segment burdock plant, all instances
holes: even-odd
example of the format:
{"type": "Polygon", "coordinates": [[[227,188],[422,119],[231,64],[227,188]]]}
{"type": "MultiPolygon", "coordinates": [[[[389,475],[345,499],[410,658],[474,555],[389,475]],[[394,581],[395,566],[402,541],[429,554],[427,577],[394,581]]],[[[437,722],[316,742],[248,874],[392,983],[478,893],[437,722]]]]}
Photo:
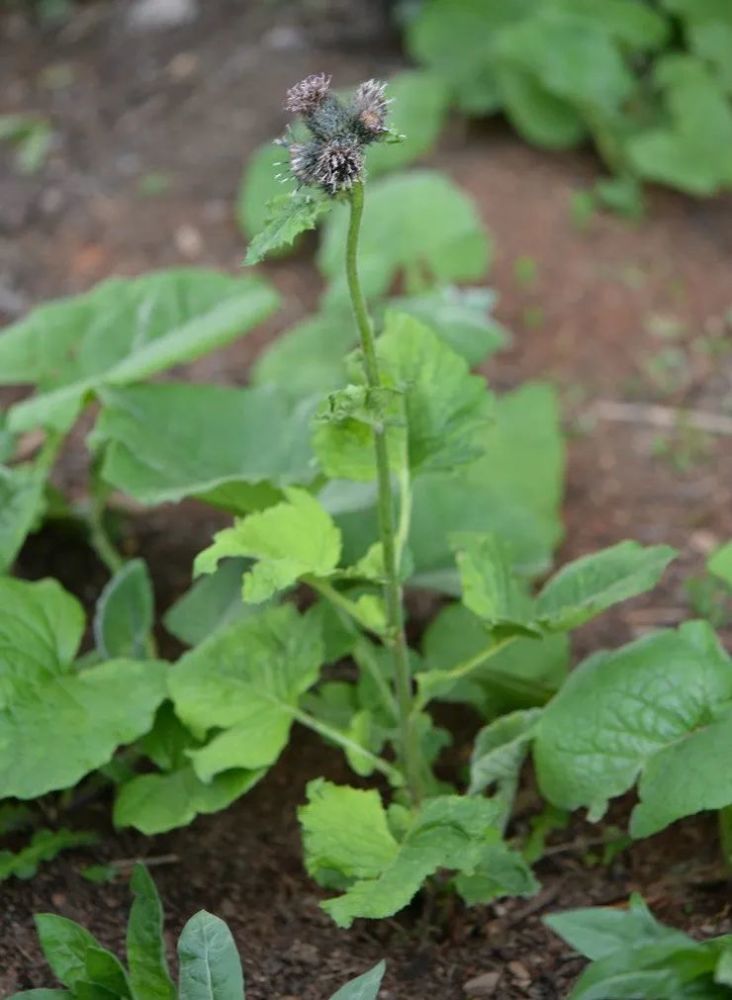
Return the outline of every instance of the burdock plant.
{"type": "Polygon", "coordinates": [[[411,672],[404,628],[403,598],[396,538],[396,523],[387,440],[388,421],[383,407],[384,391],[375,344],[374,332],[358,275],[358,243],[364,203],[365,150],[372,143],[400,139],[386,124],[389,102],[385,95],[387,84],[371,79],[359,85],[350,100],[343,101],[331,91],[331,77],[316,73],[288,90],[285,108],[300,118],[309,132],[309,139],[296,140],[290,129],[279,142],[288,149],[291,172],[301,189],[324,192],[327,198],[349,199],[350,211],[345,263],[349,293],[359,335],[368,402],[374,418],[369,420],[375,457],[379,533],[383,557],[383,580],[386,627],[382,638],[391,651],[394,683],[399,720],[399,759],[412,800],[418,802],[421,796],[420,753],[414,719],[411,672]]]}
{"type": "MultiPolygon", "coordinates": [[[[444,335],[409,313],[408,298],[387,312],[377,341],[359,279],[358,248],[364,205],[365,154],[370,144],[389,139],[385,85],[369,80],[345,101],[332,93],[326,75],[309,77],[289,90],[286,107],[300,120],[283,138],[296,188],[272,203],[270,222],[249,247],[250,264],[292,240],[338,202],[349,210],[343,265],[361,348],[352,356],[351,383],[332,393],[320,408],[310,443],[318,463],[317,498],[307,489],[284,488],[284,501],[250,514],[220,533],[196,561],[198,572],[210,572],[228,555],[253,559],[243,578],[244,601],[259,604],[301,581],[326,600],[301,616],[288,604],[244,621],[241,637],[252,645],[239,666],[248,701],[196,759],[206,775],[237,767],[258,768],[275,760],[295,719],[344,749],[352,769],[364,778],[378,770],[397,791],[387,809],[377,792],[314,780],[308,787],[308,803],[300,812],[308,871],[321,883],[343,893],[323,904],[337,923],[347,927],[355,917],[385,917],[405,906],[428,877],[448,871],[459,894],[470,904],[487,902],[501,895],[531,893],[537,886],[523,856],[504,841],[524,758],[545,727],[544,705],[555,689],[514,675],[518,663],[552,656],[550,643],[611,605],[653,586],[674,553],[666,547],[625,542],[567,565],[534,596],[515,570],[516,558],[491,511],[480,506],[451,528],[473,476],[490,478],[492,399],[486,384],[444,335]],[[430,514],[430,530],[439,536],[443,510],[447,536],[435,540],[453,550],[462,601],[446,610],[458,612],[433,657],[413,655],[406,643],[403,581],[410,576],[410,541],[416,543],[434,482],[444,485],[430,514]],[[476,738],[467,793],[461,795],[434,774],[432,764],[449,735],[435,725],[428,708],[435,700],[465,696],[465,687],[494,671],[500,674],[509,705],[520,709],[489,721],[476,738]],[[350,654],[360,670],[355,685],[319,680],[321,665],[350,654]],[[342,562],[344,541],[355,522],[333,517],[332,508],[348,513],[355,494],[361,558],[342,562]],[[349,482],[374,484],[378,532],[370,531],[371,489],[352,492],[349,482]],[[414,496],[422,496],[422,507],[415,503],[415,530],[409,529],[414,496]],[[396,761],[380,756],[385,745],[394,746],[396,761]]],[[[207,676],[194,665],[183,665],[172,698],[200,722],[199,701],[204,695],[218,705],[207,676]]],[[[222,650],[221,712],[204,716],[211,725],[227,724],[231,692],[229,646],[222,650]]],[[[565,763],[543,768],[543,781],[561,778],[565,763]]],[[[427,230],[431,205],[423,205],[427,230]]],[[[560,802],[572,806],[572,790],[560,802]]]]}

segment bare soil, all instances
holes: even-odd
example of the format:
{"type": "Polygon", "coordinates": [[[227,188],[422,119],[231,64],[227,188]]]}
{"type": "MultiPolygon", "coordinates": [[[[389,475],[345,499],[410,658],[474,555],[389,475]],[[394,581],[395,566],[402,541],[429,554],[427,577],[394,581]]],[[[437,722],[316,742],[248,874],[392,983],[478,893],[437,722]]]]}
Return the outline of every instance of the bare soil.
{"type": "MultiPolygon", "coordinates": [[[[499,390],[532,378],[550,379],[561,391],[570,438],[565,542],[559,558],[570,558],[626,537],[677,545],[682,555],[661,587],[582,630],[575,643],[578,657],[599,646],[615,646],[657,625],[674,624],[690,614],[683,582],[715,544],[732,536],[732,449],[729,436],[665,432],[647,423],[646,403],[732,415],[731,197],[696,202],[667,192],[652,192],[648,218],[639,225],[597,215],[583,229],[572,219],[571,198],[595,179],[600,166],[588,151],[553,155],[527,148],[501,124],[469,125],[455,120],[429,162],[450,174],[475,200],[497,243],[490,283],[500,291],[499,317],[515,334],[513,347],[492,362],[486,373],[499,390]],[[597,400],[637,404],[632,423],[592,418],[597,400]]],[[[231,213],[242,166],[256,145],[282,130],[282,96],[288,84],[315,70],[331,71],[341,85],[398,69],[403,60],[381,5],[350,0],[310,0],[302,3],[207,0],[195,25],[131,35],[124,2],[83,4],[62,29],[42,30],[19,15],[0,15],[0,112],[34,111],[51,119],[57,137],[47,168],[29,179],[17,176],[7,156],[0,164],[0,320],[11,320],[41,299],[86,289],[100,278],[185,263],[238,269],[244,244],[231,213]],[[150,195],[151,177],[165,178],[164,189],[150,195]]],[[[318,775],[349,780],[337,757],[302,732],[264,783],[225,813],[199,819],[189,828],[155,839],[109,830],[108,803],[96,801],[63,820],[104,833],[100,846],[61,857],[30,882],[7,881],[0,888],[0,994],[51,983],[35,940],[31,914],[49,909],[83,921],[107,944],[121,946],[128,898],[125,881],[95,887],[79,873],[90,862],[148,857],[165,901],[171,936],[202,906],[228,919],[245,957],[251,1000],[314,1000],[330,994],[346,978],[387,957],[384,1000],[459,999],[471,977],[495,970],[502,974],[493,995],[504,998],[562,998],[583,963],[541,926],[541,914],[575,905],[622,904],[639,889],[661,917],[701,936],[730,931],[729,877],[718,867],[713,817],[686,821],[597,865],[599,829],[577,820],[550,838],[550,853],[537,867],[544,888],[538,897],[467,910],[439,894],[419,901],[400,918],[337,931],[318,907],[319,892],[303,871],[295,813],[307,781],[318,775]]],[[[130,516],[124,544],[150,561],[162,609],[189,585],[191,559],[220,520],[210,510],[189,503],[130,516]]],[[[284,307],[274,319],[241,342],[184,370],[193,379],[244,383],[248,364],[270,339],[313,308],[321,286],[307,247],[297,256],[266,266],[267,274],[283,293],[284,307]]],[[[55,529],[30,540],[18,567],[27,576],[55,574],[91,605],[106,574],[78,538],[55,529]]],[[[76,434],[56,470],[59,485],[77,495],[84,491],[86,461],[82,434],[76,434]]],[[[514,830],[521,833],[539,806],[528,774],[514,830]]],[[[611,821],[622,827],[630,802],[617,804],[611,821]]]]}

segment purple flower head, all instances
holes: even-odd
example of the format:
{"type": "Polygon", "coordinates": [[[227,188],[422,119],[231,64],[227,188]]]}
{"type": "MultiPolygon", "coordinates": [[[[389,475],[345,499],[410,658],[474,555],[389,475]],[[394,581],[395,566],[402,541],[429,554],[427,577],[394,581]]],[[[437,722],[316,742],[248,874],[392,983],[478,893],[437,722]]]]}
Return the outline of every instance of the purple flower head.
{"type": "Polygon", "coordinates": [[[389,101],[385,97],[386,84],[373,80],[361,83],[350,101],[344,102],[330,91],[331,78],[322,73],[311,75],[287,91],[286,109],[300,117],[310,133],[310,138],[303,138],[299,132],[288,131],[280,142],[289,149],[291,174],[300,185],[318,187],[332,195],[345,191],[364,178],[364,148],[371,143],[383,139],[389,132],[386,122],[389,101]]]}

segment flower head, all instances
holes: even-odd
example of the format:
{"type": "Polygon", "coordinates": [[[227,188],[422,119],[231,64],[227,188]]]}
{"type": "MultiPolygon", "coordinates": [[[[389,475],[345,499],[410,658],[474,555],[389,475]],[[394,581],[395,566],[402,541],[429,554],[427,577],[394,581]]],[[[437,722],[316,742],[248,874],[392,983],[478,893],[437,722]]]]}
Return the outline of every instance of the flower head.
{"type": "Polygon", "coordinates": [[[331,195],[347,190],[364,177],[364,147],[385,137],[389,131],[385,124],[389,103],[385,96],[386,84],[371,80],[361,83],[350,102],[344,102],[330,92],[331,78],[322,73],[312,75],[290,88],[287,93],[286,108],[301,117],[312,137],[308,140],[294,137],[289,130],[280,142],[289,149],[292,176],[302,185],[319,187],[331,195]]]}
{"type": "Polygon", "coordinates": [[[385,96],[386,83],[370,79],[359,86],[354,96],[352,104],[358,130],[363,142],[370,142],[381,138],[388,130],[385,125],[389,102],[385,96]]]}
{"type": "Polygon", "coordinates": [[[312,74],[289,89],[286,96],[285,108],[294,114],[310,115],[324,103],[328,95],[331,81],[331,77],[323,73],[318,74],[312,74]]]}

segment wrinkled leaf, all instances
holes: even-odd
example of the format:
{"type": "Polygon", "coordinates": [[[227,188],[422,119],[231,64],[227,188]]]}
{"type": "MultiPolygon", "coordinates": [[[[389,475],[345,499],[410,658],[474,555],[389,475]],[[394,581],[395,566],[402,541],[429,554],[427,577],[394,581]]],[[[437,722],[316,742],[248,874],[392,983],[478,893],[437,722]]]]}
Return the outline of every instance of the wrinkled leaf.
{"type": "Polygon", "coordinates": [[[255,770],[272,765],[287,742],[293,713],[300,697],[316,680],[324,655],[319,619],[314,616],[300,616],[292,605],[266,609],[261,614],[236,622],[188,653],[171,669],[169,687],[179,717],[193,732],[203,735],[212,729],[216,731],[208,744],[190,754],[196,774],[204,782],[231,768],[255,770]]]}
{"type": "Polygon", "coordinates": [[[54,581],[35,583],[0,579],[0,795],[4,797],[32,798],[51,790],[69,787],[110,759],[115,749],[140,737],[152,726],[155,710],[165,696],[166,664],[152,661],[143,663],[118,659],[76,673],[71,662],[80,641],[84,623],[81,606],[54,581]]]}
{"type": "Polygon", "coordinates": [[[309,803],[300,810],[308,872],[326,885],[345,887],[343,894],[321,904],[339,926],[348,927],[356,917],[380,918],[391,915],[407,905],[426,879],[440,868],[456,870],[467,878],[457,886],[469,902],[484,902],[500,894],[531,892],[536,886],[521,858],[501,844],[496,825],[500,810],[492,800],[446,795],[426,801],[407,827],[400,843],[388,830],[386,814],[376,793],[338,787],[319,779],[308,785],[309,803]],[[358,841],[354,841],[350,831],[359,829],[358,841]],[[501,882],[505,872],[511,887],[501,882]],[[522,874],[518,885],[516,876],[518,869],[522,874]]]}
{"type": "Polygon", "coordinates": [[[257,264],[270,254],[290,246],[301,233],[315,228],[318,221],[333,206],[333,201],[324,194],[310,189],[300,188],[272,199],[267,206],[267,215],[263,226],[255,235],[249,245],[245,260],[246,265],[257,264]]]}
{"type": "Polygon", "coordinates": [[[43,508],[43,476],[36,470],[28,466],[9,468],[0,465],[0,573],[7,571],[15,559],[26,537],[34,527],[43,508]]]}
{"type": "Polygon", "coordinates": [[[238,389],[222,386],[169,383],[102,390],[104,407],[89,441],[94,449],[104,449],[102,476],[109,484],[150,505],[197,496],[222,506],[237,509],[238,496],[244,504],[253,498],[251,487],[265,486],[270,497],[281,485],[309,482],[314,476],[308,428],[311,409],[290,405],[285,397],[274,388],[238,389]]]}
{"type": "Polygon", "coordinates": [[[597,652],[575,670],[539,720],[534,746],[534,757],[541,791],[552,803],[570,809],[586,806],[594,820],[603,815],[608,799],[626,792],[640,776],[640,802],[631,818],[631,833],[644,837],[682,816],[707,808],[717,809],[732,802],[732,788],[726,768],[719,766],[729,752],[730,720],[719,710],[732,696],[732,666],[706,622],[687,623],[678,630],[653,634],[612,652],[597,652]]]}
{"type": "Polygon", "coordinates": [[[247,557],[259,560],[243,577],[243,599],[250,603],[260,603],[309,574],[320,577],[330,576],[338,564],[341,548],[340,533],[332,519],[316,499],[305,491],[292,488],[285,490],[286,501],[259,513],[253,514],[216,534],[212,545],[197,556],[193,571],[198,574],[212,572],[223,557],[247,557]]]}

